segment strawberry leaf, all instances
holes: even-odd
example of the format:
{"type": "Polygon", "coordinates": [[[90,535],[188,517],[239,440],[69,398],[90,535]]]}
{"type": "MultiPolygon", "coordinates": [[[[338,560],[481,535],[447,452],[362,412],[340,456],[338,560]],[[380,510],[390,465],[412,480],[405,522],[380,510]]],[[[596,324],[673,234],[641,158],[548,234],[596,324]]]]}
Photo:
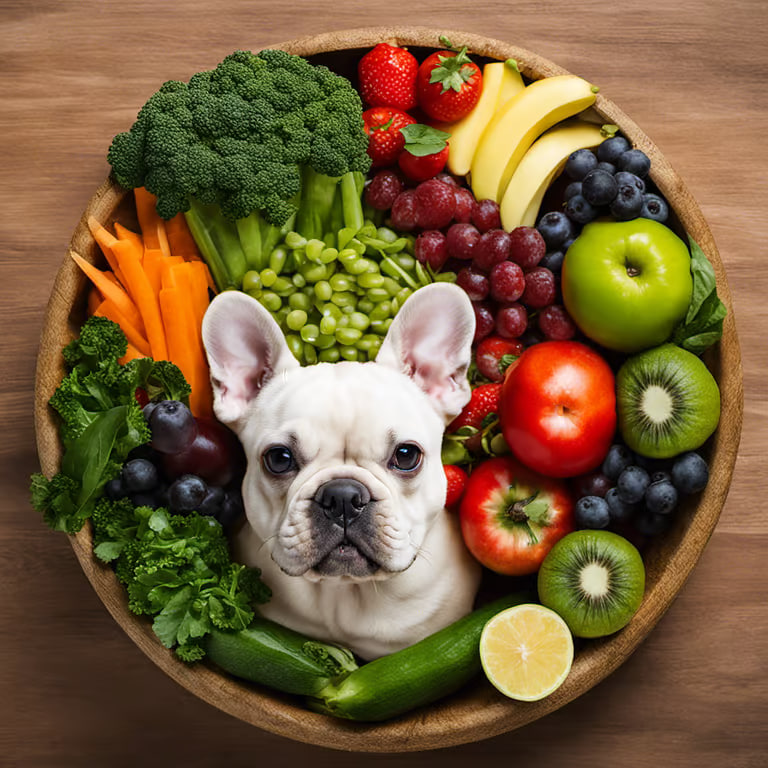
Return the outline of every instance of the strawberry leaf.
{"type": "Polygon", "coordinates": [[[476,71],[474,67],[466,65],[473,64],[467,53],[467,48],[463,47],[457,54],[449,56],[438,56],[439,65],[431,71],[429,80],[430,84],[438,83],[442,85],[441,94],[451,89],[459,93],[465,84],[475,75],[476,71]]]}
{"type": "Polygon", "coordinates": [[[446,147],[446,141],[450,137],[450,133],[444,132],[423,124],[411,124],[399,129],[405,140],[404,150],[417,157],[421,157],[439,153],[446,147]]]}

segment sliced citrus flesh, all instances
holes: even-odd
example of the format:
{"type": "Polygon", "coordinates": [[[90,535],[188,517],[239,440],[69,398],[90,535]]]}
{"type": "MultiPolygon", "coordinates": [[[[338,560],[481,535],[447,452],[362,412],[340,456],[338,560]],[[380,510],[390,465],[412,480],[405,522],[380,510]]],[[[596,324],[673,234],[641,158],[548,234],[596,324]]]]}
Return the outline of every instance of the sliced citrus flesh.
{"type": "Polygon", "coordinates": [[[490,682],[502,693],[510,698],[522,701],[535,701],[543,698],[555,691],[565,680],[571,668],[574,652],[572,635],[565,621],[555,612],[541,605],[532,603],[515,606],[498,613],[486,623],[480,638],[480,657],[483,668],[490,682]]]}

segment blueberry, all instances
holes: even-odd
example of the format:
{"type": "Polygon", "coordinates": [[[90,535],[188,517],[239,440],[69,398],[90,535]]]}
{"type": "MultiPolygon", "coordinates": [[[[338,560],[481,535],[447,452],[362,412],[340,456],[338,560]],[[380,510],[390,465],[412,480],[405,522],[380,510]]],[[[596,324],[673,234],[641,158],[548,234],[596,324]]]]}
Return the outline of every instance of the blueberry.
{"type": "Polygon", "coordinates": [[[142,412],[145,418],[148,422],[151,416],[151,415],[157,404],[157,403],[151,401],[142,408],[142,412]]]}
{"type": "Polygon", "coordinates": [[[221,510],[225,497],[225,493],[222,487],[212,486],[208,490],[204,498],[199,507],[198,511],[202,514],[216,517],[221,510]]]}
{"type": "Polygon", "coordinates": [[[545,213],[538,222],[537,228],[545,242],[548,249],[555,249],[561,246],[573,233],[573,225],[564,213],[557,211],[545,213]]]}
{"type": "Polygon", "coordinates": [[[595,168],[595,170],[599,170],[604,171],[614,176],[616,172],[616,167],[613,163],[607,162],[599,162],[595,168]]]}
{"type": "Polygon", "coordinates": [[[616,481],[616,486],[618,495],[621,500],[628,503],[635,503],[640,501],[643,497],[647,488],[650,483],[650,476],[646,470],[636,465],[630,465],[623,470],[616,481]]]}
{"type": "Polygon", "coordinates": [[[615,163],[618,157],[625,152],[630,149],[630,143],[626,138],[620,135],[616,135],[603,141],[597,148],[597,157],[599,161],[604,162],[615,163]]]}
{"type": "Polygon", "coordinates": [[[577,501],[575,509],[575,517],[577,525],[582,528],[599,529],[607,527],[610,522],[609,508],[605,499],[598,496],[584,496],[577,501]]]}
{"type": "Polygon", "coordinates": [[[672,467],[672,482],[680,493],[687,494],[697,493],[706,487],[709,477],[709,471],[707,463],[698,453],[690,452],[681,455],[676,459],[672,467]]]}
{"type": "Polygon", "coordinates": [[[629,184],[620,184],[618,188],[617,194],[610,206],[611,215],[618,221],[626,221],[634,219],[638,217],[642,209],[643,203],[643,196],[636,186],[629,184]]]}
{"type": "Polygon", "coordinates": [[[117,500],[123,498],[128,494],[124,486],[121,475],[108,481],[105,485],[104,490],[107,497],[111,500],[117,500]]]}
{"type": "Polygon", "coordinates": [[[598,162],[597,158],[591,150],[587,149],[580,149],[572,153],[568,158],[565,165],[565,171],[568,176],[575,180],[582,180],[587,173],[595,168],[598,162]]]}
{"type": "Polygon", "coordinates": [[[610,480],[616,480],[624,469],[635,461],[635,457],[632,451],[626,446],[622,444],[615,444],[610,447],[602,465],[602,473],[607,476],[610,480]]]}
{"type": "Polygon", "coordinates": [[[545,254],[538,266],[545,267],[554,273],[562,271],[561,270],[565,255],[561,249],[556,251],[551,251],[545,254]]]}
{"type": "Polygon", "coordinates": [[[623,501],[618,495],[618,489],[614,487],[606,491],[605,500],[608,506],[611,522],[616,523],[623,523],[633,518],[638,509],[638,504],[631,504],[623,501]]]}
{"type": "Polygon", "coordinates": [[[148,423],[152,432],[152,447],[163,453],[170,454],[180,453],[190,446],[197,436],[198,432],[197,424],[190,410],[184,403],[174,400],[160,401],[153,410],[148,423]]]}
{"type": "Polygon", "coordinates": [[[149,491],[157,487],[159,483],[159,474],[157,468],[149,459],[140,458],[128,460],[124,465],[121,474],[124,487],[128,493],[135,493],[149,491]]]}
{"type": "Polygon", "coordinates": [[[643,197],[643,206],[641,210],[640,216],[646,218],[654,220],[662,223],[666,221],[669,213],[669,209],[665,200],[658,195],[651,193],[646,193],[643,197]]]}
{"type": "Polygon", "coordinates": [[[616,164],[619,170],[633,173],[639,177],[644,178],[648,175],[651,165],[650,159],[645,153],[638,149],[630,149],[620,154],[616,161],[616,164]]]}
{"type": "Polygon", "coordinates": [[[161,505],[156,494],[145,491],[131,494],[131,500],[135,507],[148,507],[152,509],[156,509],[161,505]]]}
{"type": "Polygon", "coordinates": [[[620,171],[615,174],[615,178],[619,186],[626,184],[636,186],[639,191],[644,194],[646,190],[646,186],[644,180],[638,176],[632,173],[623,171],[620,171]]]}
{"type": "Polygon", "coordinates": [[[601,206],[610,204],[616,196],[618,189],[618,185],[613,175],[603,170],[595,169],[587,174],[584,178],[582,184],[582,195],[592,206],[601,206]]]}
{"type": "Polygon", "coordinates": [[[565,208],[566,215],[573,221],[580,224],[586,224],[593,220],[598,214],[597,210],[585,199],[583,195],[577,195],[567,201],[565,208]]]}
{"type": "Polygon", "coordinates": [[[663,532],[669,528],[672,518],[671,516],[667,515],[656,514],[645,511],[634,519],[633,523],[636,530],[642,534],[649,536],[654,536],[663,532]]]}
{"type": "Polygon", "coordinates": [[[582,193],[582,181],[571,181],[565,189],[563,194],[565,201],[576,195],[582,193]]]}
{"type": "Polygon", "coordinates": [[[648,512],[654,514],[668,515],[672,513],[677,506],[678,498],[678,494],[676,489],[670,480],[663,479],[651,483],[646,490],[645,495],[645,505],[648,512]]]}
{"type": "Polygon", "coordinates": [[[168,490],[169,505],[174,512],[185,513],[197,510],[205,498],[208,489],[206,483],[198,476],[187,474],[180,477],[173,482],[168,490]]]}
{"type": "Polygon", "coordinates": [[[226,529],[238,522],[244,514],[244,509],[242,497],[239,491],[233,490],[228,490],[225,495],[220,512],[218,513],[217,518],[221,525],[226,529]]]}
{"type": "Polygon", "coordinates": [[[671,482],[672,481],[670,472],[664,469],[660,469],[652,472],[650,478],[652,483],[658,482],[663,480],[671,482]]]}

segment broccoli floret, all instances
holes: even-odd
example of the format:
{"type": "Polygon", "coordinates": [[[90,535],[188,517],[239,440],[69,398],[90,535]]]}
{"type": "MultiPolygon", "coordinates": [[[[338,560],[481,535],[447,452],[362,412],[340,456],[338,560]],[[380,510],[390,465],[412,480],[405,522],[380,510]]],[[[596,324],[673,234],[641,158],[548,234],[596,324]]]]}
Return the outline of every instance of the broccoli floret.
{"type": "Polygon", "coordinates": [[[127,353],[127,340],[123,332],[118,324],[104,317],[96,316],[90,316],[81,328],[79,337],[68,344],[62,352],[66,366],[71,370],[78,366],[84,367],[89,370],[93,370],[101,364],[107,364],[112,361],[116,361],[127,353]]]}
{"type": "MultiPolygon", "coordinates": [[[[214,70],[197,73],[187,83],[168,81],[147,100],[129,131],[115,136],[107,155],[118,183],[127,188],[143,186],[158,197],[157,211],[166,220],[182,211],[219,289],[238,288],[247,269],[263,269],[273,247],[293,226],[294,218],[305,202],[315,199],[319,193],[301,182],[305,167],[331,180],[318,182],[329,186],[348,174],[364,174],[370,167],[360,96],[348,80],[302,58],[279,50],[263,50],[257,54],[240,50],[226,57],[214,70]]],[[[352,218],[362,224],[362,213],[352,218]]],[[[344,227],[356,226],[346,219],[344,227]]]]}

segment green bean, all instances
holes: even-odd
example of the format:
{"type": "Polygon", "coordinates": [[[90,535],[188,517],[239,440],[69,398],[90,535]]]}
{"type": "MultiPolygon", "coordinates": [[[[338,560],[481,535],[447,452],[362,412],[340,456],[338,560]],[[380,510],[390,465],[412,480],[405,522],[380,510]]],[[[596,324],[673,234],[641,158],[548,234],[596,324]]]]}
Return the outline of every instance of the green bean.
{"type": "Polygon", "coordinates": [[[332,276],[329,281],[330,286],[334,292],[347,292],[355,288],[355,283],[354,278],[345,275],[341,273],[337,273],[332,276]]]}
{"type": "Polygon", "coordinates": [[[321,261],[321,255],[325,248],[325,244],[322,240],[314,239],[310,239],[306,244],[305,248],[307,259],[312,262],[320,264],[327,263],[321,261]]]}
{"type": "Polygon", "coordinates": [[[307,282],[314,283],[328,279],[329,275],[326,265],[308,263],[299,268],[307,282]]]}
{"type": "Polygon", "coordinates": [[[334,292],[331,297],[331,302],[340,307],[348,306],[356,304],[356,298],[355,294],[348,291],[343,292],[334,292]]]}
{"type": "Polygon", "coordinates": [[[378,271],[374,272],[366,272],[362,274],[356,279],[359,286],[366,289],[371,288],[377,288],[382,286],[384,281],[384,276],[378,271]]]}
{"type": "Polygon", "coordinates": [[[345,328],[337,328],[335,334],[336,341],[345,346],[352,346],[362,337],[362,333],[360,330],[350,327],[345,328]]]}
{"type": "Polygon", "coordinates": [[[319,329],[321,334],[327,334],[331,335],[335,333],[337,325],[337,320],[332,316],[328,315],[323,317],[320,321],[319,325],[319,329]]]}
{"type": "Polygon", "coordinates": [[[399,291],[395,296],[396,301],[397,300],[400,307],[404,304],[407,299],[412,295],[413,291],[407,287],[402,287],[399,291]]]}
{"type": "Polygon", "coordinates": [[[294,357],[300,362],[302,362],[304,358],[304,343],[300,337],[294,334],[286,334],[286,343],[294,357]]]}
{"type": "Polygon", "coordinates": [[[376,236],[377,234],[378,239],[388,243],[392,243],[399,239],[398,234],[391,229],[387,227],[382,226],[377,229],[376,236]]]}
{"type": "Polygon", "coordinates": [[[262,286],[261,278],[257,270],[250,270],[244,274],[241,287],[244,292],[248,293],[252,291],[260,290],[262,286]]]}
{"type": "Polygon", "coordinates": [[[282,300],[277,294],[271,291],[263,291],[259,299],[265,308],[274,313],[278,311],[282,305],[282,300]]]}
{"type": "Polygon", "coordinates": [[[332,303],[328,302],[322,305],[322,309],[317,310],[324,316],[331,316],[338,321],[343,317],[343,313],[340,307],[332,303]]]}
{"type": "Polygon", "coordinates": [[[283,297],[291,295],[297,290],[296,287],[291,280],[286,277],[278,276],[271,287],[274,292],[283,297]]]}
{"type": "Polygon", "coordinates": [[[328,264],[334,261],[338,258],[338,250],[334,247],[326,247],[319,255],[319,259],[320,263],[324,264],[328,264]]]}
{"type": "Polygon", "coordinates": [[[272,250],[269,256],[269,268],[279,274],[285,266],[288,258],[288,250],[283,247],[279,246],[272,250]]]}
{"type": "Polygon", "coordinates": [[[367,298],[361,298],[358,302],[358,310],[366,314],[370,314],[376,305],[367,298]]]}
{"type": "Polygon", "coordinates": [[[341,346],[339,349],[340,355],[344,360],[353,361],[359,361],[359,354],[357,349],[353,346],[341,346]]]}
{"type": "Polygon", "coordinates": [[[312,303],[309,297],[305,293],[297,291],[288,297],[288,305],[291,310],[302,310],[308,314],[312,308],[312,303]]]}
{"type": "Polygon", "coordinates": [[[318,356],[318,360],[321,362],[336,363],[340,358],[340,353],[338,347],[335,346],[319,351],[318,356]]]}
{"type": "Polygon", "coordinates": [[[366,330],[370,324],[370,319],[363,313],[356,311],[349,315],[349,326],[362,332],[366,330]]]}
{"type": "Polygon", "coordinates": [[[407,271],[410,271],[414,269],[417,262],[414,257],[406,253],[402,253],[391,256],[401,268],[407,271]]]}
{"type": "Polygon", "coordinates": [[[329,301],[333,293],[333,289],[328,281],[322,280],[316,283],[314,287],[315,296],[322,301],[329,301]]]}
{"type": "Polygon", "coordinates": [[[297,288],[303,288],[306,284],[306,280],[304,276],[299,272],[294,272],[291,277],[291,280],[297,288]]]}
{"type": "Polygon", "coordinates": [[[385,300],[374,306],[374,308],[369,313],[369,319],[372,321],[381,321],[392,315],[392,310],[391,301],[385,300]]]}
{"type": "Polygon", "coordinates": [[[381,303],[382,301],[386,301],[390,299],[390,293],[386,289],[382,287],[383,288],[376,288],[368,289],[366,295],[369,300],[375,304],[381,303]]]}
{"type": "Polygon", "coordinates": [[[286,318],[286,323],[289,329],[296,331],[300,331],[301,328],[306,325],[308,317],[307,312],[300,309],[290,311],[286,318]]]}
{"type": "Polygon", "coordinates": [[[383,288],[387,291],[389,295],[393,297],[396,296],[402,287],[400,283],[396,280],[391,277],[384,277],[383,288]]]}
{"type": "Polygon", "coordinates": [[[372,321],[370,325],[371,330],[381,335],[385,335],[389,329],[391,325],[393,318],[390,317],[380,321],[372,321]]]}
{"type": "Polygon", "coordinates": [[[274,284],[278,277],[277,273],[273,270],[269,268],[265,268],[260,272],[260,276],[261,280],[263,286],[269,288],[274,284]]]}
{"type": "Polygon", "coordinates": [[[364,334],[355,344],[356,348],[361,351],[367,352],[374,346],[380,346],[382,340],[377,334],[364,334]]]}
{"type": "MultiPolygon", "coordinates": [[[[318,326],[314,324],[305,324],[300,330],[300,335],[303,341],[310,344],[314,344],[320,333],[318,326]]],[[[306,356],[306,349],[305,354],[306,356]]]]}

